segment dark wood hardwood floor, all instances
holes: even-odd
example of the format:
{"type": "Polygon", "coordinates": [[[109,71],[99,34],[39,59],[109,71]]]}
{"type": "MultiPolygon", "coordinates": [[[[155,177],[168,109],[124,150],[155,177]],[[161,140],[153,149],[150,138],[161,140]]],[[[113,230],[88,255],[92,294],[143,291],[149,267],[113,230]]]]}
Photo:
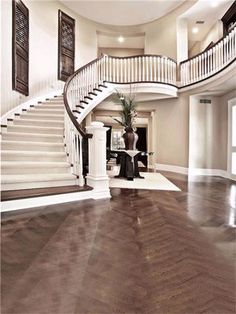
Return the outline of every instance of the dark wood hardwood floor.
{"type": "Polygon", "coordinates": [[[14,213],[2,214],[2,313],[9,314],[87,314],[119,313],[128,314],[138,313],[169,314],[175,313],[188,314],[204,313],[211,314],[235,313],[235,237],[236,183],[219,177],[196,177],[188,180],[187,176],[176,174],[162,173],[180,188],[181,192],[117,189],[112,189],[112,200],[89,200],[58,205],[46,206],[14,213]]]}

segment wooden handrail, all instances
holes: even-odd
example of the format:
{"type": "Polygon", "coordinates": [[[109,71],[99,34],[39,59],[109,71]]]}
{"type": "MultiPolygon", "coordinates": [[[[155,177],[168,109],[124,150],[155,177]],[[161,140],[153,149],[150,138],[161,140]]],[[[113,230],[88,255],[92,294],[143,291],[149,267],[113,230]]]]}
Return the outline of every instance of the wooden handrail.
{"type": "Polygon", "coordinates": [[[77,130],[83,138],[92,138],[92,134],[87,133],[83,130],[82,126],[78,123],[74,115],[69,106],[67,97],[68,87],[71,81],[77,74],[90,65],[94,63],[103,58],[103,54],[102,56],[88,63],[77,70],[68,78],[65,84],[63,92],[63,96],[65,107],[69,117],[70,117],[71,121],[77,130]]]}
{"type": "Polygon", "coordinates": [[[178,63],[175,60],[169,57],[162,55],[149,54],[146,54],[142,55],[135,55],[124,57],[114,56],[108,55],[109,58],[124,59],[134,58],[143,57],[157,57],[164,58],[171,61],[175,63],[178,63]]]}

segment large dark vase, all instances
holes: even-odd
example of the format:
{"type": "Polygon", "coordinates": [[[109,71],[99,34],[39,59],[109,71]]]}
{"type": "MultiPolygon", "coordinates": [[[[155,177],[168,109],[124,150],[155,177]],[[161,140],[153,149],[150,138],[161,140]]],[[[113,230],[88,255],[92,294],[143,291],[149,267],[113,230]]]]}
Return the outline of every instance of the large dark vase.
{"type": "Polygon", "coordinates": [[[132,130],[134,129],[128,129],[128,128],[124,130],[126,131],[123,135],[125,146],[125,150],[134,150],[136,149],[136,145],[138,137],[138,135],[132,130]]]}

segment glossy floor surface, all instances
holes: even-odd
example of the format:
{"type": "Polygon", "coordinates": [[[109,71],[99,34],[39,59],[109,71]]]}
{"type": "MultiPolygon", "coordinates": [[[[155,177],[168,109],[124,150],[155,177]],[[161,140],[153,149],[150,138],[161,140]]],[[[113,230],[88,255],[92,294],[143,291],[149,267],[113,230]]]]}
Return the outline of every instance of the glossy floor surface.
{"type": "Polygon", "coordinates": [[[165,173],[166,177],[180,188],[182,192],[112,189],[112,199],[96,201],[89,200],[39,208],[18,213],[4,214],[2,218],[2,313],[16,314],[70,314],[74,313],[83,314],[123,313],[124,314],[171,313],[194,314],[199,313],[218,314],[235,313],[235,222],[236,184],[231,181],[220,178],[195,178],[190,180],[184,175],[165,173]]]}

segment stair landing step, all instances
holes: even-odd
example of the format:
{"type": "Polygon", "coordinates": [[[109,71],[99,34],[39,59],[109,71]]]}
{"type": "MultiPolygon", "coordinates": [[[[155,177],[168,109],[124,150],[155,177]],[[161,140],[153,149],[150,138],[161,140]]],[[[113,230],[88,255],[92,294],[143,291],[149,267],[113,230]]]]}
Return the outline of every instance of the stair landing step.
{"type": "Polygon", "coordinates": [[[21,199],[36,197],[48,196],[52,195],[70,193],[78,192],[82,192],[92,190],[92,187],[90,187],[86,185],[84,186],[72,185],[70,186],[65,186],[46,188],[42,188],[26,189],[7,191],[2,191],[1,196],[1,200],[3,201],[7,201],[21,199]]]}

